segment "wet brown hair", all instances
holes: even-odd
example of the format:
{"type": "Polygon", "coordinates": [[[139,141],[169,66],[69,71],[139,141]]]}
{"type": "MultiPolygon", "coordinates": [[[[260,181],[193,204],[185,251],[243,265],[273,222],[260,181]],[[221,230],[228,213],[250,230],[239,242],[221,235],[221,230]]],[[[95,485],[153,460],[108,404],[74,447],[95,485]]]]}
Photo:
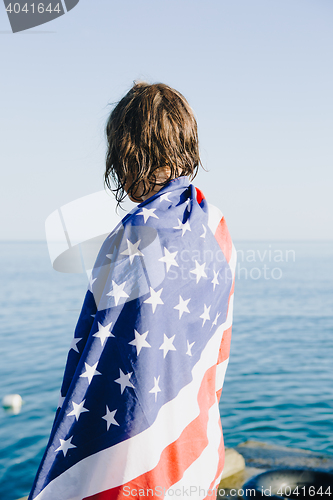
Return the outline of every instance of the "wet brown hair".
{"type": "Polygon", "coordinates": [[[107,122],[106,131],[108,146],[104,179],[106,185],[115,195],[118,205],[126,198],[125,184],[128,194],[133,198],[145,196],[157,186],[163,187],[171,180],[180,176],[189,176],[192,180],[197,173],[200,164],[197,125],[193,112],[183,95],[174,89],[162,83],[151,84],[144,82],[135,82],[133,86],[125,96],[120,100],[111,113],[107,122]],[[161,169],[166,174],[164,182],[157,178],[161,169]],[[116,188],[111,188],[111,180],[114,184],[116,188]]]}

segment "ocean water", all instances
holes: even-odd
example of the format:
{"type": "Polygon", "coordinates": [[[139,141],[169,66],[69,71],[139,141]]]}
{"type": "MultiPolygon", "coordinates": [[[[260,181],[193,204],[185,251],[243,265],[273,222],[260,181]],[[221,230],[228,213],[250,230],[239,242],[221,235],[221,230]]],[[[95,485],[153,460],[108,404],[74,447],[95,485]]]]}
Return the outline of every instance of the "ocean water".
{"type": "MultiPolygon", "coordinates": [[[[252,439],[329,453],[333,452],[333,242],[235,242],[238,252],[233,330],[230,359],[220,404],[220,410],[226,446],[233,446],[248,439],[252,439]]],[[[28,494],[47,441],[56,409],[61,381],[68,350],[87,285],[87,276],[57,273],[52,269],[45,242],[0,242],[0,398],[9,393],[19,393],[24,401],[21,413],[13,415],[0,408],[0,500],[13,500],[28,494]]]]}

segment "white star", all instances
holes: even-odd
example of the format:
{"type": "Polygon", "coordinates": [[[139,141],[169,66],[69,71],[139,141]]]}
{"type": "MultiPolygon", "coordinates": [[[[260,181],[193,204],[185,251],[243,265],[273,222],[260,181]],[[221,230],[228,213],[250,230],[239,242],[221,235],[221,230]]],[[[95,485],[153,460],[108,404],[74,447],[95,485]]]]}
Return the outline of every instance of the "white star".
{"type": "Polygon", "coordinates": [[[202,226],[204,231],[202,235],[199,237],[204,238],[205,238],[207,229],[206,226],[205,227],[203,223],[202,226]]]}
{"type": "Polygon", "coordinates": [[[159,382],[160,376],[157,377],[159,378],[154,377],[154,386],[149,392],[149,393],[153,393],[155,396],[155,403],[157,399],[157,393],[162,391],[161,390],[159,387],[159,382]]]}
{"type": "Polygon", "coordinates": [[[195,259],[195,263],[196,267],[195,269],[190,271],[191,273],[196,274],[196,283],[198,283],[199,282],[201,277],[207,277],[207,276],[204,269],[206,264],[207,263],[203,263],[201,266],[195,259]]]}
{"type": "Polygon", "coordinates": [[[70,347],[69,351],[70,350],[73,349],[75,352],[79,353],[79,351],[77,345],[82,339],[83,338],[75,338],[75,336],[72,340],[70,347]]]}
{"type": "Polygon", "coordinates": [[[107,338],[111,337],[115,337],[114,336],[110,331],[110,328],[112,324],[112,322],[105,326],[98,322],[98,332],[92,335],[95,337],[100,338],[102,348],[107,338]]]}
{"type": "Polygon", "coordinates": [[[89,315],[94,318],[95,318],[96,315],[94,314],[89,315]]]}
{"type": "Polygon", "coordinates": [[[64,440],[60,439],[60,445],[55,451],[55,452],[60,451],[62,451],[65,457],[69,449],[74,448],[76,448],[76,446],[70,443],[73,438],[73,436],[72,436],[66,440],[64,440]]]}
{"type": "Polygon", "coordinates": [[[179,310],[179,319],[181,319],[183,313],[185,312],[190,313],[189,309],[187,307],[188,302],[189,304],[190,299],[184,300],[182,298],[180,294],[179,297],[179,303],[178,305],[174,307],[174,309],[179,310]]]}
{"type": "Polygon", "coordinates": [[[166,263],[167,273],[172,265],[179,267],[178,263],[176,262],[175,257],[177,255],[178,251],[176,251],[172,253],[165,247],[164,248],[164,253],[165,253],[164,257],[160,258],[159,261],[166,263]]]}
{"type": "Polygon", "coordinates": [[[181,229],[182,231],[182,236],[184,236],[184,235],[187,230],[190,231],[191,231],[190,225],[188,219],[184,224],[179,220],[181,219],[177,219],[178,221],[178,226],[172,228],[177,229],[181,229]]]}
{"type": "Polygon", "coordinates": [[[58,404],[57,408],[61,408],[65,399],[65,397],[60,394],[59,397],[58,404]]]}
{"type": "Polygon", "coordinates": [[[119,302],[120,298],[124,297],[125,298],[126,298],[130,296],[125,292],[124,293],[124,288],[126,284],[126,282],[125,280],[122,284],[118,285],[112,279],[112,282],[113,290],[108,293],[107,292],[107,296],[113,296],[115,300],[115,305],[117,306],[119,302]]]}
{"type": "Polygon", "coordinates": [[[73,410],[69,413],[67,413],[67,416],[75,416],[76,420],[78,421],[79,418],[81,413],[84,412],[88,412],[89,410],[85,408],[84,407],[85,400],[84,400],[79,404],[77,404],[73,401],[72,400],[73,405],[73,410]]]}
{"type": "Polygon", "coordinates": [[[192,356],[191,350],[193,345],[196,343],[194,342],[191,343],[191,345],[187,339],[187,350],[186,354],[190,356],[192,356]]]}
{"type": "Polygon", "coordinates": [[[211,306],[207,307],[204,303],[204,311],[202,315],[199,317],[203,319],[203,325],[201,326],[205,326],[204,325],[206,321],[206,320],[210,320],[210,316],[209,314],[211,306]]]}
{"type": "Polygon", "coordinates": [[[126,387],[134,388],[134,386],[129,380],[132,374],[132,372],[128,373],[127,374],[123,373],[121,369],[119,369],[120,375],[120,377],[114,381],[119,384],[120,384],[121,388],[121,394],[122,394],[126,387]]]}
{"type": "Polygon", "coordinates": [[[93,287],[92,289],[93,283],[98,279],[96,278],[93,279],[92,277],[92,273],[91,272],[89,279],[89,283],[88,288],[93,294],[93,287]]]}
{"type": "Polygon", "coordinates": [[[160,297],[160,296],[163,289],[162,287],[157,293],[151,286],[150,289],[151,296],[143,302],[146,303],[152,304],[152,309],[153,313],[154,313],[158,304],[164,304],[164,303],[160,297]]]}
{"type": "Polygon", "coordinates": [[[222,313],[217,313],[215,318],[212,324],[212,326],[216,326],[217,325],[217,321],[219,317],[221,314],[222,313]]]}
{"type": "Polygon", "coordinates": [[[136,215],[143,215],[144,219],[144,223],[146,223],[149,218],[149,217],[153,217],[159,219],[159,217],[155,214],[154,213],[156,210],[156,208],[148,209],[144,207],[142,207],[142,212],[141,212],[136,215]]]}
{"type": "Polygon", "coordinates": [[[189,197],[188,199],[186,199],[184,203],[186,207],[187,210],[190,211],[191,201],[189,197]]]}
{"type": "Polygon", "coordinates": [[[211,282],[214,286],[213,290],[215,290],[215,286],[218,285],[219,285],[218,276],[218,272],[217,272],[214,270],[213,269],[214,276],[213,280],[211,282]]]}
{"type": "Polygon", "coordinates": [[[86,371],[82,374],[81,373],[80,377],[84,377],[88,378],[89,384],[91,383],[92,379],[95,375],[101,375],[101,373],[96,370],[96,368],[98,364],[98,362],[97,362],[92,366],[88,365],[85,361],[85,367],[86,371]]]}
{"type": "Polygon", "coordinates": [[[165,201],[167,201],[171,202],[171,201],[168,197],[169,194],[171,194],[167,192],[167,193],[162,194],[160,197],[160,202],[165,201]]]}
{"type": "Polygon", "coordinates": [[[107,421],[107,430],[109,430],[110,426],[113,425],[119,426],[119,424],[115,419],[114,417],[117,411],[118,410],[110,411],[108,407],[107,405],[106,408],[106,414],[101,418],[107,421]]]}
{"type": "Polygon", "coordinates": [[[167,353],[171,350],[176,351],[176,349],[173,344],[173,341],[175,337],[175,335],[174,335],[170,338],[167,337],[165,333],[164,335],[164,341],[162,344],[159,349],[163,349],[164,354],[164,358],[166,357],[167,353]]]}
{"type": "Polygon", "coordinates": [[[133,261],[135,256],[143,256],[142,252],[138,249],[138,247],[141,241],[141,239],[140,239],[135,243],[134,244],[132,243],[127,239],[127,244],[128,248],[122,252],[121,251],[121,255],[128,255],[130,260],[131,265],[133,261]]]}
{"type": "Polygon", "coordinates": [[[140,352],[143,347],[151,347],[151,346],[146,340],[146,336],[147,338],[148,331],[142,334],[139,334],[136,329],[135,331],[134,329],[135,339],[128,343],[131,345],[133,345],[136,347],[137,351],[137,355],[139,355],[140,352]]]}

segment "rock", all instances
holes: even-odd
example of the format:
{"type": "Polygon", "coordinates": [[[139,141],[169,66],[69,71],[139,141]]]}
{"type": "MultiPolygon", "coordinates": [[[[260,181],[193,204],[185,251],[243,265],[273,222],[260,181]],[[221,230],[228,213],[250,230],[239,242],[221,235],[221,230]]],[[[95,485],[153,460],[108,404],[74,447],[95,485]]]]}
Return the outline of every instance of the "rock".
{"type": "Polygon", "coordinates": [[[242,455],[233,448],[225,448],[225,462],[222,477],[224,479],[237,473],[245,469],[245,461],[242,455]]]}
{"type": "Polygon", "coordinates": [[[325,471],[333,471],[333,456],[331,455],[296,448],[279,446],[263,442],[249,440],[239,444],[235,449],[245,458],[246,466],[253,467],[257,467],[262,469],[281,468],[296,468],[298,467],[312,470],[319,469],[325,471]]]}
{"type": "Polygon", "coordinates": [[[16,414],[20,413],[20,412],[22,405],[22,401],[23,403],[21,396],[18,394],[9,394],[5,396],[4,397],[2,401],[2,405],[5,410],[9,410],[11,413],[16,414]]]}

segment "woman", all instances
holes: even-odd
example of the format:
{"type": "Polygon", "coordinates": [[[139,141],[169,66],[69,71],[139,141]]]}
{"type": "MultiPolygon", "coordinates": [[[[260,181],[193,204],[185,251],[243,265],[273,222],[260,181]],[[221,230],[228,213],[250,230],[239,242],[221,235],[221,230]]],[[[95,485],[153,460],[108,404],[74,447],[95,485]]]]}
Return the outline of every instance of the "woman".
{"type": "Polygon", "coordinates": [[[218,405],[229,354],[236,255],[222,213],[207,203],[202,193],[189,182],[196,174],[200,162],[196,121],[190,106],[180,93],[164,84],[136,83],[112,111],[107,124],[108,153],[106,162],[105,183],[113,190],[119,205],[126,195],[139,205],[128,214],[103,243],[95,265],[69,353],[61,391],[61,400],[47,447],[29,499],[114,499],[144,497],[188,496],[193,499],[214,498],[223,469],[224,449],[218,405]]]}

